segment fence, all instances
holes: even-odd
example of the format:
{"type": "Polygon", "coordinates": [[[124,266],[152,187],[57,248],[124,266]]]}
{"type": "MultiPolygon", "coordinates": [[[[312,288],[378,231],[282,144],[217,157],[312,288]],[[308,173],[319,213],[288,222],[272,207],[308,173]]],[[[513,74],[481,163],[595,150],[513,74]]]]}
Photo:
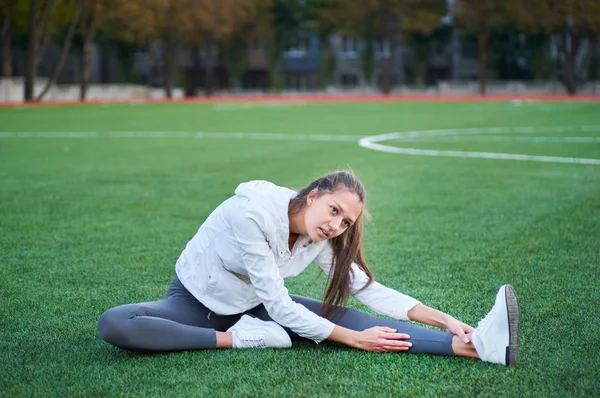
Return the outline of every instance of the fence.
{"type": "MultiPolygon", "coordinates": [[[[141,85],[123,84],[111,84],[105,85],[91,84],[86,95],[89,100],[137,100],[165,98],[165,90],[161,88],[149,87],[141,85]]],[[[566,93],[563,85],[559,82],[543,82],[539,83],[519,81],[492,81],[487,84],[487,90],[488,94],[517,95],[562,95],[566,93]]],[[[403,85],[394,86],[391,94],[469,95],[479,94],[479,84],[476,80],[468,82],[441,82],[435,86],[422,87],[403,85]]],[[[22,102],[24,98],[24,78],[20,77],[13,78],[0,78],[0,102],[22,102]]],[[[75,101],[79,99],[80,90],[78,85],[53,85],[45,96],[43,101],[75,101]]],[[[368,86],[359,87],[351,89],[345,89],[330,85],[323,93],[328,94],[378,94],[379,92],[376,88],[368,86]]],[[[579,87],[578,93],[588,95],[600,95],[600,81],[588,82],[579,87]]],[[[217,91],[214,95],[253,95],[266,93],[253,91],[217,91]]],[[[33,89],[35,94],[40,93],[48,80],[44,78],[37,78],[33,89]]],[[[173,98],[182,98],[184,94],[182,88],[173,88],[173,98]]],[[[299,94],[297,91],[285,90],[279,94],[299,94]]]]}

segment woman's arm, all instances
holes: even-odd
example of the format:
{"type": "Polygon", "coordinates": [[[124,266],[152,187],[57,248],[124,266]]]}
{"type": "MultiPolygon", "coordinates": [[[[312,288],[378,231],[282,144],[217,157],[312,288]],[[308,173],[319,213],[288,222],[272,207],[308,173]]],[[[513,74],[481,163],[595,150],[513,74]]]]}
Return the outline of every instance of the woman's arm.
{"type": "Polygon", "coordinates": [[[441,328],[445,328],[449,315],[442,312],[433,308],[427,306],[421,303],[416,305],[410,310],[408,312],[408,316],[411,321],[414,321],[441,328]]]}
{"type": "Polygon", "coordinates": [[[327,340],[344,344],[351,347],[363,350],[377,352],[388,352],[407,351],[413,344],[402,339],[410,339],[409,335],[401,333],[396,333],[396,329],[385,327],[373,327],[359,332],[336,325],[327,340]]]}
{"type": "Polygon", "coordinates": [[[464,343],[468,343],[470,340],[467,334],[474,331],[473,327],[456,320],[456,319],[449,315],[421,303],[416,305],[410,310],[408,312],[408,316],[410,320],[441,328],[446,330],[458,336],[464,343]]]}

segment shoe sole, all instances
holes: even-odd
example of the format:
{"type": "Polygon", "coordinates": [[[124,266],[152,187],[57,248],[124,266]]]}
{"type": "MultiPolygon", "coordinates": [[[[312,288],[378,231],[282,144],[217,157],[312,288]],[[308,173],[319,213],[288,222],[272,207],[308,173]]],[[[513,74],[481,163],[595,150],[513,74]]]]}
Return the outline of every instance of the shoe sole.
{"type": "Polygon", "coordinates": [[[506,285],[506,303],[508,311],[509,335],[509,344],[506,348],[506,365],[514,365],[518,360],[518,334],[520,323],[520,311],[517,297],[514,289],[510,285],[506,285]]]}

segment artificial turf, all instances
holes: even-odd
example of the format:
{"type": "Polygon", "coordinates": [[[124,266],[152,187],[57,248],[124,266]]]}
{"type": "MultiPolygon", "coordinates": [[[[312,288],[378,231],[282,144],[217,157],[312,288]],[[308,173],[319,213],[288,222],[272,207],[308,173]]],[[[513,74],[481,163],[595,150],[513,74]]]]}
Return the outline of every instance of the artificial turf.
{"type": "MultiPolygon", "coordinates": [[[[390,146],[574,157],[600,160],[600,107],[600,103],[407,103],[260,105],[220,107],[210,104],[166,104],[4,108],[0,112],[0,396],[466,396],[593,396],[600,390],[600,165],[568,164],[470,158],[410,156],[366,150],[350,140],[267,139],[263,136],[194,138],[194,132],[297,134],[369,136],[383,133],[453,128],[535,127],[535,132],[509,132],[494,135],[521,139],[496,141],[485,138],[419,142],[389,141],[390,146]],[[162,299],[181,251],[213,208],[230,196],[239,182],[261,178],[298,189],[325,172],[350,166],[362,180],[368,192],[367,206],[373,218],[366,225],[364,246],[367,258],[377,280],[473,325],[490,310],[498,286],[508,282],[516,288],[522,311],[519,364],[509,368],[467,359],[418,355],[368,353],[332,344],[296,343],[291,350],[217,350],[148,355],[123,351],[100,341],[95,326],[101,312],[120,304],[162,299]],[[531,136],[556,137],[560,142],[531,142],[531,136]],[[591,142],[566,142],[568,137],[589,137],[591,142]],[[160,132],[159,136],[124,134],[160,132]]],[[[321,299],[325,283],[314,264],[300,276],[285,282],[292,293],[321,299]]],[[[349,306],[364,308],[353,300],[349,306]]]]}

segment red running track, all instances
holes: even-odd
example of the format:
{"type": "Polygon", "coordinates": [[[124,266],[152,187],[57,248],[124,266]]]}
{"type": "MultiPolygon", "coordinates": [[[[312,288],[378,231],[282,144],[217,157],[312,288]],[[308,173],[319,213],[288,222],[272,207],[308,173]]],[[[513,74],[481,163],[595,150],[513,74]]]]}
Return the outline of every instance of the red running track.
{"type": "Polygon", "coordinates": [[[225,96],[197,97],[178,99],[154,99],[148,98],[130,99],[89,100],[84,102],[76,101],[11,102],[0,102],[0,108],[21,107],[90,105],[101,104],[192,103],[314,103],[414,103],[469,102],[499,102],[522,101],[557,102],[600,102],[600,95],[533,95],[506,94],[498,95],[431,95],[422,94],[390,95],[305,95],[300,94],[296,95],[225,96]]]}

